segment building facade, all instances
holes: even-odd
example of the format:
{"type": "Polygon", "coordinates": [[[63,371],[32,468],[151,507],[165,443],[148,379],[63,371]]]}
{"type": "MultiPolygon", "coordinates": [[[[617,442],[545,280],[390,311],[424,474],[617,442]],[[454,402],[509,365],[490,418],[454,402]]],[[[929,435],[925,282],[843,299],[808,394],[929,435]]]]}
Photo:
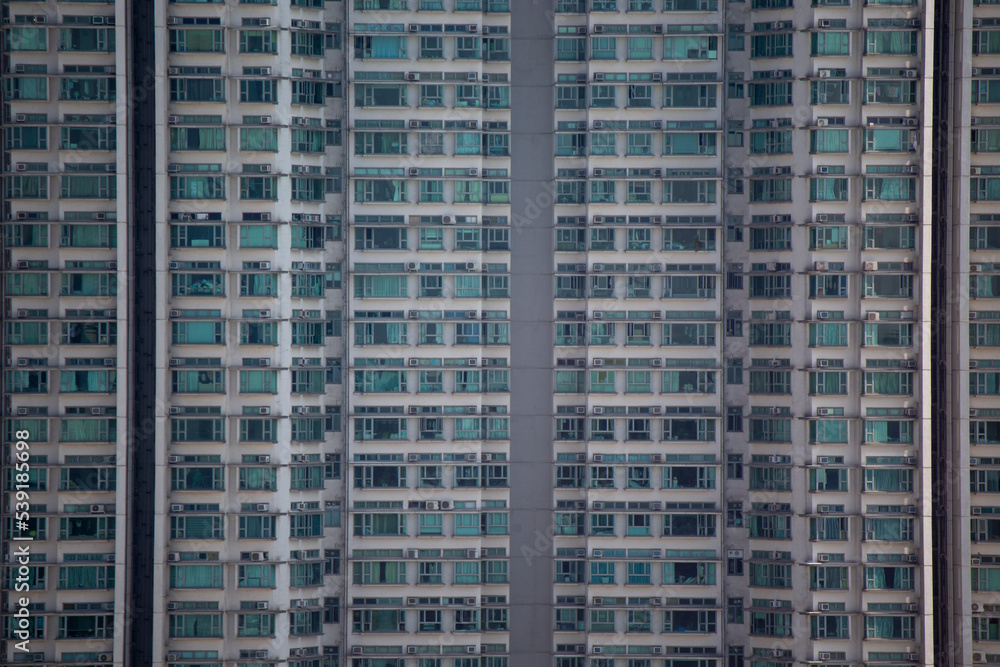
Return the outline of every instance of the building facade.
{"type": "Polygon", "coordinates": [[[1000,11],[987,2],[724,0],[154,0],[149,3],[5,0],[3,15],[3,662],[226,667],[731,667],[977,665],[999,660],[997,471],[990,445],[1000,442],[997,300],[1000,152],[1000,11]]]}

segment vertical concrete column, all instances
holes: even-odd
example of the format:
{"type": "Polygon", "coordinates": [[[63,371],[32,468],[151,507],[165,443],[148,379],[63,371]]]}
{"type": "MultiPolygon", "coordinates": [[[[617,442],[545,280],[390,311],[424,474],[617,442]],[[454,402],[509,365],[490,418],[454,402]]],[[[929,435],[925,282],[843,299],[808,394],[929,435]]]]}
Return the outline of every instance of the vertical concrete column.
{"type": "Polygon", "coordinates": [[[511,553],[510,648],[511,664],[520,667],[551,667],[553,644],[553,561],[552,557],[553,497],[554,193],[554,3],[550,0],[518,0],[512,3],[511,29],[512,41],[512,104],[511,219],[512,231],[511,302],[511,523],[511,553]]]}

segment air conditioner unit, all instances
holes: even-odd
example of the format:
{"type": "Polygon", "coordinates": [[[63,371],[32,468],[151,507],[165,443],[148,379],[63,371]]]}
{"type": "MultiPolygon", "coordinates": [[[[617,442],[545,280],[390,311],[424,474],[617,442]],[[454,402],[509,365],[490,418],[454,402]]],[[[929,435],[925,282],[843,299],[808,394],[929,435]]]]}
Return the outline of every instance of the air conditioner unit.
{"type": "Polygon", "coordinates": [[[906,118],[904,123],[908,126],[917,126],[918,124],[918,119],[916,118],[906,118]]]}
{"type": "MultiPolygon", "coordinates": [[[[822,661],[832,659],[832,653],[828,652],[820,652],[818,655],[818,659],[822,661]]],[[[820,605],[821,610],[823,606],[829,607],[828,603],[827,605],[820,605]]]]}
{"type": "Polygon", "coordinates": [[[974,515],[978,515],[982,514],[982,508],[980,507],[972,507],[971,510],[971,514],[974,515]]]}
{"type": "Polygon", "coordinates": [[[269,415],[270,413],[270,407],[260,407],[258,410],[258,414],[263,415],[269,415]]]}
{"type": "Polygon", "coordinates": [[[440,503],[440,510],[452,510],[454,507],[453,501],[447,500],[441,500],[440,503]]]}
{"type": "Polygon", "coordinates": [[[971,467],[972,466],[978,466],[981,460],[977,457],[970,457],[969,462],[971,467]]]}
{"type": "Polygon", "coordinates": [[[823,359],[817,361],[817,366],[821,368],[824,368],[829,367],[829,360],[823,359]]]}
{"type": "Polygon", "coordinates": [[[863,264],[863,270],[867,272],[877,271],[878,267],[878,263],[874,261],[864,261],[863,264]]]}
{"type": "Polygon", "coordinates": [[[256,511],[261,512],[265,512],[269,511],[269,504],[266,503],[256,504],[256,511]]]}
{"type": "Polygon", "coordinates": [[[353,646],[351,650],[352,655],[362,655],[364,651],[363,647],[361,646],[353,646]]]}
{"type": "Polygon", "coordinates": [[[817,173],[821,174],[825,174],[829,173],[829,167],[827,166],[821,166],[817,167],[817,173]]]}
{"type": "Polygon", "coordinates": [[[879,321],[880,316],[878,312],[868,312],[866,315],[867,320],[870,321],[879,321]]]}
{"type": "Polygon", "coordinates": [[[602,407],[594,407],[592,410],[593,414],[597,415],[601,415],[604,414],[604,408],[602,407]]]}
{"type": "Polygon", "coordinates": [[[814,271],[828,271],[828,262],[822,261],[816,261],[814,264],[814,271]]]}
{"type": "Polygon", "coordinates": [[[258,455],[257,458],[257,462],[262,463],[270,463],[270,455],[258,455]]]}
{"type": "MultiPolygon", "coordinates": [[[[602,454],[594,454],[592,458],[593,461],[599,463],[599,462],[603,462],[603,458],[604,458],[602,454]]],[[[603,409],[600,413],[594,413],[599,414],[603,413],[603,409]]],[[[596,412],[596,407],[595,410],[596,412]]]]}
{"type": "Polygon", "coordinates": [[[184,508],[183,504],[171,504],[170,509],[171,512],[181,512],[185,509],[184,508]]]}
{"type": "Polygon", "coordinates": [[[168,463],[179,463],[181,462],[183,457],[178,455],[171,455],[169,456],[168,457],[168,463]]]}

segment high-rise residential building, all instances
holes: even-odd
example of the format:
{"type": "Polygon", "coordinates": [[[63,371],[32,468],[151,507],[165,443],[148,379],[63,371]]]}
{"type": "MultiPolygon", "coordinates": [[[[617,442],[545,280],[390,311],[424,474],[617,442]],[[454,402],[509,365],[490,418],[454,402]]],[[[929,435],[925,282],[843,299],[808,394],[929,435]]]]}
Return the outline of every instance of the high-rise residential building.
{"type": "Polygon", "coordinates": [[[2,509],[0,663],[93,667],[903,667],[1000,663],[1000,454],[1000,212],[1000,7],[992,0],[747,0],[3,0],[2,23],[2,509]]]}

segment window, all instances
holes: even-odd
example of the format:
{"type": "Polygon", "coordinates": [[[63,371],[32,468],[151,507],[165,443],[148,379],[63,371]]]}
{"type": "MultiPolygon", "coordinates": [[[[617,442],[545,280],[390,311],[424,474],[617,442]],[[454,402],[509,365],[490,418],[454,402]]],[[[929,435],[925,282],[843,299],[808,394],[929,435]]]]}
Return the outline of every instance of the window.
{"type": "MultiPolygon", "coordinates": [[[[8,149],[29,150],[48,150],[48,127],[6,127],[5,132],[5,144],[8,149]]],[[[69,136],[74,135],[79,139],[92,139],[92,142],[73,141],[74,147],[80,147],[81,142],[85,145],[93,145],[94,149],[109,149],[108,137],[112,138],[110,148],[115,148],[115,131],[111,128],[102,128],[103,132],[95,128],[84,135],[82,131],[90,128],[78,128],[64,127],[59,129],[62,140],[59,148],[70,148],[69,136]]]]}
{"type": "Polygon", "coordinates": [[[117,179],[113,176],[91,176],[76,175],[72,176],[61,176],[60,181],[60,197],[66,199],[114,199],[117,195],[117,179]]]}
{"type": "MultiPolygon", "coordinates": [[[[44,77],[7,77],[5,81],[5,96],[11,100],[47,100],[48,79],[44,77]]],[[[101,99],[100,95],[103,94],[107,99],[107,82],[103,87],[99,84],[87,87],[82,85],[78,88],[75,84],[70,85],[69,80],[63,79],[63,81],[67,81],[65,89],[61,86],[61,99],[95,99],[101,99]]]]}
{"type": "Polygon", "coordinates": [[[239,49],[241,53],[276,53],[277,49],[277,30],[241,30],[239,37],[240,45],[239,49]]]}
{"type": "Polygon", "coordinates": [[[713,610],[703,611],[675,609],[663,611],[663,633],[697,633],[714,634],[717,630],[717,612],[713,610]]]}
{"type": "Polygon", "coordinates": [[[418,105],[421,107],[440,107],[444,106],[444,86],[439,84],[422,84],[419,88],[419,100],[418,105]]]}
{"type": "MultiPolygon", "coordinates": [[[[865,582],[865,590],[914,590],[914,568],[905,566],[866,566],[864,570],[865,582]]],[[[1000,570],[993,568],[972,568],[972,590],[992,590],[997,579],[995,574],[1000,574],[1000,570]],[[988,572],[988,577],[983,575],[988,572]]]]}
{"type": "Polygon", "coordinates": [[[455,37],[455,59],[480,59],[482,56],[482,47],[481,38],[477,37],[464,36],[455,37]]]}
{"type": "Polygon", "coordinates": [[[444,38],[441,36],[420,36],[420,52],[419,57],[422,59],[442,59],[444,56],[444,38]]]}
{"type": "MultiPolygon", "coordinates": [[[[224,31],[219,29],[183,29],[169,31],[169,47],[171,52],[224,52],[224,31]]],[[[63,29],[61,33],[85,32],[85,29],[77,29],[73,30],[63,29]]],[[[104,49],[77,49],[68,50],[106,50],[104,49]]],[[[111,29],[112,44],[114,33],[111,29]]],[[[90,30],[86,30],[86,32],[97,32],[90,30]]]]}
{"type": "Polygon", "coordinates": [[[810,249],[817,250],[825,249],[828,250],[840,250],[848,248],[848,236],[847,227],[839,226],[814,226],[809,228],[810,249]]]}
{"type": "Polygon", "coordinates": [[[556,133],[556,156],[580,156],[586,154],[586,134],[556,133]]]}
{"type": "Polygon", "coordinates": [[[848,201],[849,197],[848,178],[809,178],[810,201],[848,201]]]}
{"type": "Polygon", "coordinates": [[[749,487],[753,490],[788,491],[792,490],[791,483],[791,470],[783,467],[767,467],[755,465],[750,467],[749,487]]]}
{"type": "Polygon", "coordinates": [[[749,634],[759,636],[782,637],[790,637],[792,633],[792,613],[764,612],[752,611],[749,615],[750,625],[749,634]]]}
{"type": "Polygon", "coordinates": [[[749,586],[754,587],[785,588],[791,588],[791,577],[793,565],[788,564],[751,562],[749,570],[749,586]]]}
{"type": "Polygon", "coordinates": [[[168,614],[169,632],[170,637],[211,637],[222,638],[222,614],[194,613],[186,614],[168,614]]]}
{"type": "MultiPolygon", "coordinates": [[[[225,79],[219,78],[170,78],[170,89],[171,101],[208,102],[225,102],[225,79]]],[[[247,81],[241,81],[241,101],[247,101],[242,94],[243,84],[252,83],[247,81]]],[[[71,95],[62,99],[74,99],[71,91],[65,91],[71,95]]],[[[63,84],[68,80],[64,79],[63,84]]]]}
{"type": "MultiPolygon", "coordinates": [[[[864,182],[866,200],[903,201],[914,201],[916,194],[916,179],[899,177],[895,178],[885,178],[865,177],[864,182]]],[[[973,186],[975,188],[977,184],[975,182],[973,186]]]]}
{"type": "MultiPolygon", "coordinates": [[[[892,104],[915,104],[917,88],[917,82],[897,79],[865,79],[865,103],[892,104]]],[[[973,80],[973,102],[986,102],[995,94],[1000,96],[1000,85],[991,86],[985,81],[977,81],[973,80]]]]}
{"type": "Polygon", "coordinates": [[[811,55],[814,56],[845,56],[850,54],[850,32],[840,32],[823,30],[811,32],[811,55]]]}
{"type": "Polygon", "coordinates": [[[753,34],[751,37],[751,58],[770,58],[789,57],[793,56],[792,33],[788,32],[766,32],[762,34],[753,34]]]}
{"type": "MultiPolygon", "coordinates": [[[[47,27],[18,27],[5,29],[5,49],[9,51],[47,51],[47,27]]],[[[71,30],[60,30],[60,37],[71,30]]],[[[84,32],[83,28],[71,32],[84,32]]],[[[89,49],[92,50],[107,50],[106,49],[89,49]]],[[[87,33],[93,32],[86,29],[87,33]]],[[[59,50],[70,50],[61,48],[59,50]]]]}
{"type": "Polygon", "coordinates": [[[662,188],[663,204],[678,203],[686,204],[705,203],[716,203],[716,182],[701,180],[664,180],[662,188]]]}
{"type": "MultiPolygon", "coordinates": [[[[628,37],[628,59],[633,60],[653,60],[653,37],[628,37]]],[[[651,0],[647,3],[651,9],[652,4],[651,0]]]]}
{"type": "MultiPolygon", "coordinates": [[[[58,590],[83,590],[110,589],[114,587],[115,581],[115,567],[93,565],[91,566],[69,566],[59,567],[58,574],[58,590]]],[[[192,569],[188,577],[184,575],[185,566],[171,567],[171,588],[221,588],[221,566],[204,566],[212,569],[206,572],[199,571],[197,566],[187,566],[192,569]],[[180,570],[180,576],[175,578],[174,570],[180,570]]]]}
{"type": "Polygon", "coordinates": [[[407,107],[407,89],[405,85],[399,84],[360,84],[355,87],[355,107],[407,107]]]}
{"type": "Polygon", "coordinates": [[[664,107],[671,108],[715,108],[717,104],[717,86],[713,84],[709,85],[667,84],[664,87],[664,107]]]}
{"type": "Polygon", "coordinates": [[[571,61],[578,62],[586,59],[586,38],[582,37],[556,37],[556,61],[571,61]]]}
{"type": "Polygon", "coordinates": [[[628,147],[627,155],[638,156],[653,156],[652,143],[652,134],[648,133],[630,133],[627,135],[628,147]]]}
{"type": "Polygon", "coordinates": [[[616,48],[617,37],[591,37],[591,45],[590,60],[613,60],[617,59],[616,48]]]}
{"type": "Polygon", "coordinates": [[[917,51],[917,45],[920,33],[916,31],[876,30],[867,30],[865,36],[865,55],[914,55],[917,51]]]}
{"type": "Polygon", "coordinates": [[[616,86],[612,85],[590,85],[590,104],[591,108],[613,108],[617,106],[616,95],[616,86]]]}
{"type": "Polygon", "coordinates": [[[668,36],[663,38],[664,46],[663,60],[685,59],[713,60],[718,58],[718,36],[668,36]]]}
{"type": "Polygon", "coordinates": [[[748,99],[751,107],[756,106],[780,106],[792,104],[792,83],[789,81],[780,81],[758,82],[755,81],[747,84],[748,94],[748,99]]]}
{"type": "Polygon", "coordinates": [[[663,135],[663,155],[716,155],[717,136],[715,133],[700,133],[668,132],[663,135]]]}
{"type": "Polygon", "coordinates": [[[824,614],[810,616],[811,639],[825,639],[829,638],[844,639],[849,638],[850,617],[846,615],[832,615],[824,614]]]}
{"type": "MultiPolygon", "coordinates": [[[[916,616],[865,616],[865,625],[866,639],[911,639],[915,637],[916,627],[916,616]]],[[[973,640],[976,641],[989,639],[995,636],[995,632],[988,633],[983,631],[988,625],[990,618],[975,618],[973,625],[973,640]]]]}

